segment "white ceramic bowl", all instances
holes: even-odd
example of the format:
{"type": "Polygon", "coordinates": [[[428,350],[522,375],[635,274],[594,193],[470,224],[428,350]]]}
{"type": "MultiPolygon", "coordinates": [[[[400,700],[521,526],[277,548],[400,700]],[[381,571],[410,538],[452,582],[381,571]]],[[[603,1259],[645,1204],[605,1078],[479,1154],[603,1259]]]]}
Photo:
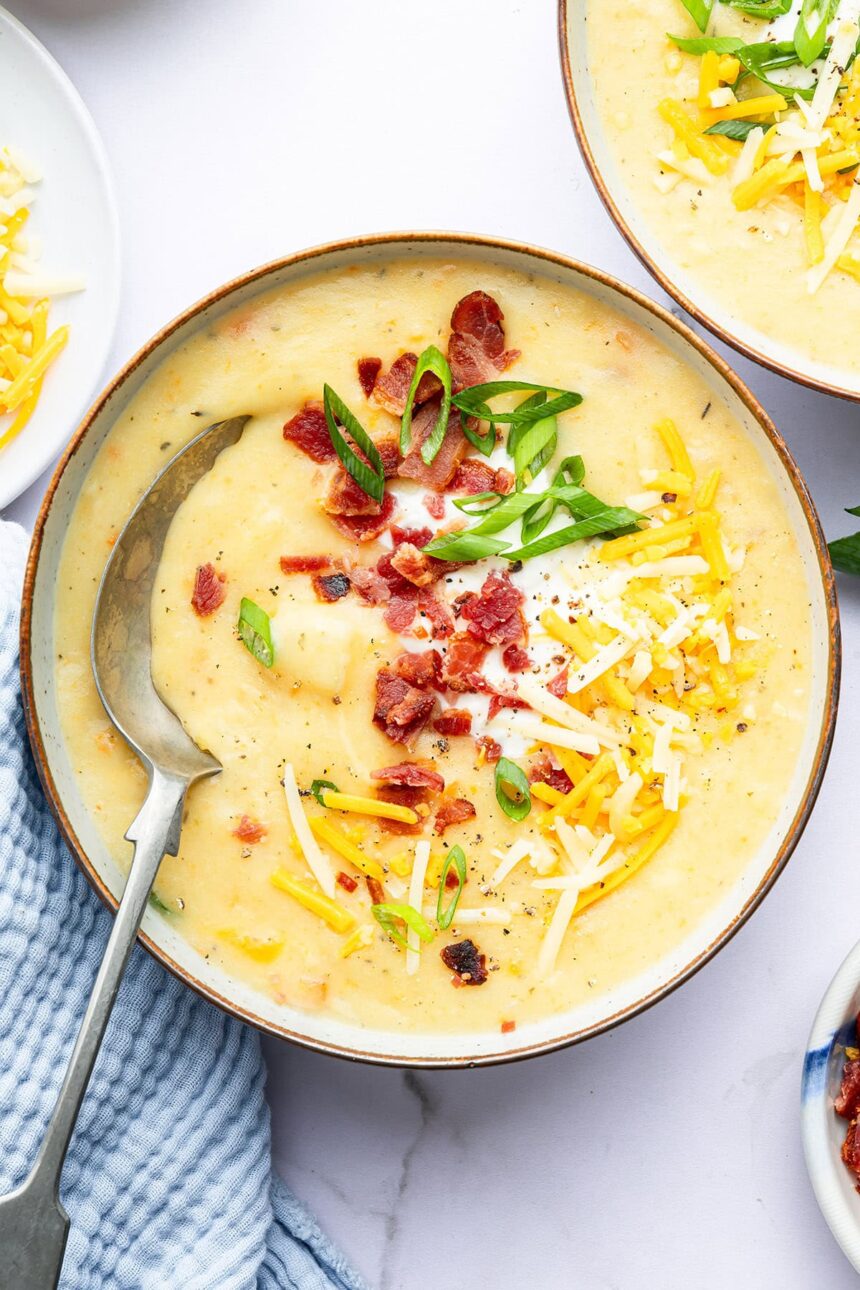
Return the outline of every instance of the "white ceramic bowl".
{"type": "Polygon", "coordinates": [[[614,159],[595,100],[594,86],[589,63],[586,19],[588,0],[558,0],[558,19],[562,69],[571,118],[583,158],[604,205],[627,242],[656,280],[683,308],[727,344],[770,369],[811,388],[860,401],[860,376],[856,370],[846,370],[801,354],[797,349],[784,345],[730,311],[725,302],[712,296],[698,279],[684,267],[662,241],[659,228],[645,219],[637,206],[614,159]]]}
{"type": "Polygon", "coordinates": [[[21,434],[0,452],[0,510],[21,493],[57,456],[96,391],[103,375],[117,319],[120,281],[119,232],[112,182],[104,149],[90,115],[68,77],[35,37],[5,9],[0,10],[0,143],[12,143],[39,165],[45,178],[37,185],[31,225],[43,242],[43,265],[54,272],[83,275],[86,290],[53,301],[49,328],[70,324],[70,340],[47,374],[35,413],[21,434]]]}
{"type": "Polygon", "coordinates": [[[833,1102],[840,1088],[845,1046],[857,1046],[856,1020],[860,1007],[860,946],[859,942],[845,959],[824,995],[811,1030],[804,1062],[801,1096],[801,1129],[807,1169],[822,1213],[838,1243],[856,1271],[860,1272],[860,1196],[855,1187],[856,1179],[843,1163],[840,1154],[849,1122],[834,1113],[833,1102]]]}
{"type": "Polygon", "coordinates": [[[479,280],[482,264],[505,265],[528,276],[547,276],[613,308],[647,330],[709,385],[715,399],[725,400],[758,449],[762,470],[772,477],[783,498],[805,567],[814,634],[813,713],[790,789],[770,833],[742,876],[676,949],[635,978],[576,1009],[517,1028],[515,1033],[427,1035],[361,1029],[333,1019],[283,1008],[206,962],[157,912],[146,912],[141,938],[150,950],[186,982],[236,1015],[264,1029],[307,1046],[348,1057],[395,1064],[451,1066],[509,1060],[547,1051],[593,1035],[644,1009],[686,980],[729,939],[767,892],[797,843],[818,791],[832,739],[839,680],[839,628],[833,580],[826,547],[811,500],[783,441],[749,391],[708,346],[666,311],[598,271],[543,250],[464,234],[386,234],[317,248],[264,267],[219,289],[167,326],[124,369],[101,396],[77,432],[53,478],[36,525],[26,578],[22,625],[22,682],[32,743],[47,794],[69,845],[98,891],[113,906],[122,878],[82,800],[60,731],[55,690],[54,593],[61,546],[69,518],[95,456],[118,415],[158,364],[192,333],[261,292],[296,282],[311,271],[393,259],[448,256],[474,262],[479,280]]]}

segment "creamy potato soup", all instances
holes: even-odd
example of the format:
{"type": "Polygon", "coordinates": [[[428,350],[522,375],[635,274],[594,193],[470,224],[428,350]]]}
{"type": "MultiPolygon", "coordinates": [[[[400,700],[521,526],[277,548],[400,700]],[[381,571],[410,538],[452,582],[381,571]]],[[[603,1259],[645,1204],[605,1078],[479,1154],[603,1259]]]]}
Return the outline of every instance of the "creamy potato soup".
{"type": "Polygon", "coordinates": [[[153,474],[200,428],[235,414],[250,416],[240,442],[224,451],[178,511],[167,540],[152,603],[155,684],[196,741],[220,759],[224,772],[191,790],[178,857],[163,860],[152,901],[200,953],[278,1002],[374,1028],[505,1031],[612,989],[676,947],[738,879],[773,824],[791,778],[808,715],[811,632],[805,577],[781,499],[739,423],[698,375],[629,319],[554,280],[470,263],[394,260],[305,278],[202,328],[151,375],[109,434],[83,489],[65,543],[56,609],[57,671],[63,728],[82,794],[119,861],[130,857],[123,835],[145,792],[143,771],[104,717],[89,668],[88,637],[97,582],[116,533],[153,474]]]}
{"type": "Polygon", "coordinates": [[[801,370],[810,361],[860,375],[855,334],[845,321],[857,315],[860,272],[860,183],[860,68],[851,62],[858,41],[860,0],[838,0],[830,6],[803,6],[810,22],[800,16],[801,0],[766,6],[777,17],[761,18],[763,6],[731,4],[726,0],[588,0],[587,15],[588,64],[601,123],[623,183],[635,205],[675,262],[733,317],[794,352],[801,370]],[[818,8],[836,15],[819,22],[818,8]]]}

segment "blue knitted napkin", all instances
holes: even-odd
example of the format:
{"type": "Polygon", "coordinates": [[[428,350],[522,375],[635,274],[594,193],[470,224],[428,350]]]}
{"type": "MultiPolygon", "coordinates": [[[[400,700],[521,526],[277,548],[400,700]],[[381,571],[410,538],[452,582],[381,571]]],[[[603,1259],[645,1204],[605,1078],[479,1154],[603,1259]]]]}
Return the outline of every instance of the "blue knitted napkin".
{"type": "MultiPolygon", "coordinates": [[[[264,1068],[257,1034],[202,1001],[136,947],[130,962],[64,1168],[61,1195],[72,1221],[61,1284],[67,1290],[238,1290],[285,1287],[301,1290],[360,1290],[363,1284],[271,1170],[269,1114],[264,1097],[264,1068]]],[[[17,674],[17,627],[26,538],[21,529],[0,520],[0,1195],[21,1181],[36,1153],[107,937],[111,920],[63,846],[41,792],[26,739],[17,674]]]]}

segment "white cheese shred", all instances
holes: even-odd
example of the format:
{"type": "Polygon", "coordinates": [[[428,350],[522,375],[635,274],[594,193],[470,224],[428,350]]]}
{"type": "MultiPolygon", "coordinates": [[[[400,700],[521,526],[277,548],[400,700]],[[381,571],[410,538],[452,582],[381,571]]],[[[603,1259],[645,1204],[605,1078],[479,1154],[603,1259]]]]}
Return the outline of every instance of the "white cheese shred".
{"type": "MultiPolygon", "coordinates": [[[[416,843],[415,858],[411,875],[409,894],[409,904],[418,914],[423,916],[423,900],[425,880],[430,857],[430,843],[426,840],[420,840],[416,843]]],[[[409,927],[407,934],[406,969],[409,976],[418,973],[421,956],[418,933],[409,927]]]]}
{"type": "Polygon", "coordinates": [[[335,876],[332,866],[321,850],[309,826],[301,800],[293,767],[288,762],[284,769],[284,788],[288,811],[294,832],[310,869],[319,886],[327,897],[335,898],[335,876]]]}

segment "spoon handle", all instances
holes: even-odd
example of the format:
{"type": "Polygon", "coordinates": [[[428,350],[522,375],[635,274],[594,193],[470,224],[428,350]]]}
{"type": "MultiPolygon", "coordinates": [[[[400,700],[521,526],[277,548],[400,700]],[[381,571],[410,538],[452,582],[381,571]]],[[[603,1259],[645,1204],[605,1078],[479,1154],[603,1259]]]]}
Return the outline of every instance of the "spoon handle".
{"type": "Polygon", "coordinates": [[[0,1239],[4,1268],[16,1290],[48,1290],[58,1284],[69,1220],[59,1200],[59,1184],[64,1160],[123,975],[162,858],[166,853],[177,854],[187,780],[167,775],[155,769],[152,773],[149,790],[141,809],[125,836],[134,843],[134,856],[108,942],[76,1040],[54,1110],[34,1164],[25,1182],[0,1201],[0,1239]]]}

